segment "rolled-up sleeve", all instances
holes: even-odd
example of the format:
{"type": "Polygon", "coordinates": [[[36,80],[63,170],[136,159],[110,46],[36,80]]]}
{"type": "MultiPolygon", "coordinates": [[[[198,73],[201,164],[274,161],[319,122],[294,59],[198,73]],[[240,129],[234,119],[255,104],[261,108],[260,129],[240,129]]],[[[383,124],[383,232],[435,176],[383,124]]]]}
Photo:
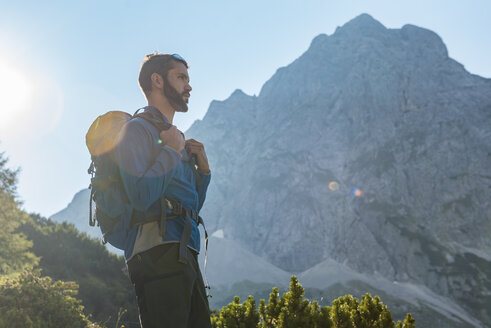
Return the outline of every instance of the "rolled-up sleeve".
{"type": "Polygon", "coordinates": [[[119,138],[120,141],[116,149],[116,160],[119,166],[121,178],[126,192],[130,202],[135,209],[142,211],[146,210],[165,193],[170,182],[177,173],[181,159],[181,155],[168,146],[161,146],[158,153],[154,154],[153,148],[157,140],[153,140],[151,133],[144,127],[142,123],[135,119],[128,122],[120,133],[119,138]]]}

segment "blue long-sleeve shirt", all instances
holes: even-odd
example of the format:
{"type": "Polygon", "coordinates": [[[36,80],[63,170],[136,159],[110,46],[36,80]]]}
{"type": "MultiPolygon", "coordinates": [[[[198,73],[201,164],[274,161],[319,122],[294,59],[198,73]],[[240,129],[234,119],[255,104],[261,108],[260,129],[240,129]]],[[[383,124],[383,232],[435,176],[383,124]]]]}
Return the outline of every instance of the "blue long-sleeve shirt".
{"type": "MultiPolygon", "coordinates": [[[[189,162],[189,157],[185,149],[180,153],[165,145],[160,139],[160,131],[145,119],[137,117],[129,121],[121,131],[119,135],[119,143],[116,149],[115,153],[124,187],[132,208],[141,211],[145,211],[147,216],[160,215],[161,211],[160,199],[162,196],[179,201],[183,206],[199,211],[203,205],[211,176],[198,172],[201,178],[201,184],[197,187],[195,176],[189,162]]],[[[152,222],[134,227],[129,231],[125,249],[125,256],[128,261],[133,255],[149,249],[160,244],[180,241],[186,220],[182,217],[167,220],[165,236],[161,237],[159,233],[159,222],[152,222]]],[[[193,221],[193,229],[187,246],[199,252],[200,248],[200,234],[196,222],[193,221]]],[[[154,107],[148,106],[143,110],[152,112],[168,122],[167,118],[154,107]]]]}

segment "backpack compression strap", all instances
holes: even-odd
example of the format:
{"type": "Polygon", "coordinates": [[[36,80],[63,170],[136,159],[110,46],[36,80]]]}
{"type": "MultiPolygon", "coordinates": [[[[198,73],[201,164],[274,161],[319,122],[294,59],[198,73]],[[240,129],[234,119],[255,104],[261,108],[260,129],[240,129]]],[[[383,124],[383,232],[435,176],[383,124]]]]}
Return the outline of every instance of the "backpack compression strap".
{"type": "Polygon", "coordinates": [[[95,173],[95,169],[94,162],[92,161],[88,169],[88,172],[91,176],[91,184],[89,185],[89,189],[91,190],[89,198],[89,225],[91,226],[95,226],[95,218],[93,218],[93,208],[92,204],[94,199],[94,190],[92,187],[92,180],[94,177],[95,173]]]}
{"type": "MultiPolygon", "coordinates": [[[[170,200],[163,198],[161,199],[162,209],[162,213],[166,213],[167,212],[167,208],[171,209],[171,215],[184,216],[185,220],[185,226],[180,240],[179,251],[179,262],[186,264],[187,262],[186,256],[189,251],[187,247],[187,243],[189,242],[192,231],[193,226],[191,220],[193,220],[199,225],[201,224],[203,227],[205,235],[205,248],[204,271],[204,275],[206,283],[205,288],[208,289],[207,294],[208,297],[212,297],[209,292],[210,288],[206,273],[207,263],[208,235],[203,219],[199,215],[197,211],[187,208],[183,207],[182,204],[174,200],[170,200]]],[[[161,234],[163,237],[162,228],[162,222],[165,222],[165,218],[161,223],[161,234]]],[[[163,232],[165,233],[165,227],[163,232]]],[[[162,218],[164,215],[162,214],[162,218]]]]}

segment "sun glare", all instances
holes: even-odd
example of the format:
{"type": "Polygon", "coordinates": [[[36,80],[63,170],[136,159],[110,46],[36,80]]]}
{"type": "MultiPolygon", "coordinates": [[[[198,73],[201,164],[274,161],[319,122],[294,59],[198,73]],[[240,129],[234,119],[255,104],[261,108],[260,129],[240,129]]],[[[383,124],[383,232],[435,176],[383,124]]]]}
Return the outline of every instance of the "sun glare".
{"type": "Polygon", "coordinates": [[[21,73],[5,64],[0,61],[0,129],[9,128],[15,121],[20,119],[23,113],[28,106],[31,95],[31,90],[26,78],[21,73]]]}

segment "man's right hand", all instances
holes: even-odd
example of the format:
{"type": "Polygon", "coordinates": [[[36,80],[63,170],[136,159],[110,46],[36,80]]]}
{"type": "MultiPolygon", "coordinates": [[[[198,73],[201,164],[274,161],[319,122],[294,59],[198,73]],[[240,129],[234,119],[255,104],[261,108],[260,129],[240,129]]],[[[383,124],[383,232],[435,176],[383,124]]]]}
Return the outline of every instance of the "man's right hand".
{"type": "Polygon", "coordinates": [[[164,130],[160,132],[160,139],[162,140],[162,144],[168,146],[173,149],[179,153],[183,150],[185,145],[185,141],[183,133],[176,128],[176,126],[172,125],[168,130],[164,130]]]}

